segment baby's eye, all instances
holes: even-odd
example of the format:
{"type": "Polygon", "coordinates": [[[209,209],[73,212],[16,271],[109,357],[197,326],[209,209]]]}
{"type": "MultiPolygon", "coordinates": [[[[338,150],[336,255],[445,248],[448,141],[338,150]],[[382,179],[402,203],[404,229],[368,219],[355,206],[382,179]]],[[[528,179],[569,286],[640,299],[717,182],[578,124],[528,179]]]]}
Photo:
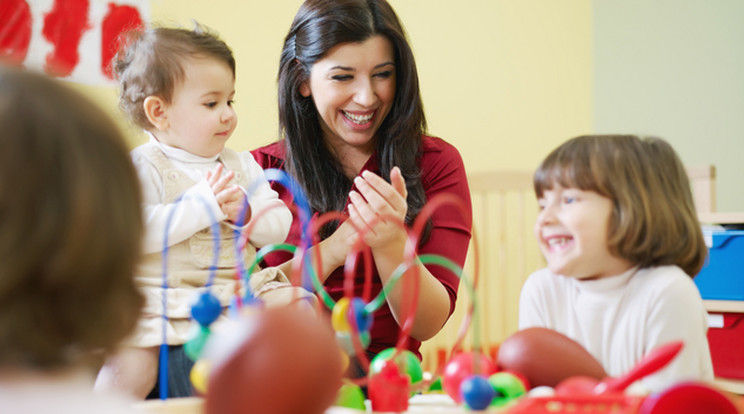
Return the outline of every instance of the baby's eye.
{"type": "Polygon", "coordinates": [[[217,104],[217,102],[207,102],[209,103],[205,103],[204,105],[209,108],[214,108],[217,104]]]}
{"type": "Polygon", "coordinates": [[[541,211],[545,209],[546,207],[546,201],[542,199],[538,200],[538,210],[541,211]]]}
{"type": "Polygon", "coordinates": [[[228,106],[232,107],[234,105],[235,101],[233,100],[228,100],[227,102],[228,106]]]}

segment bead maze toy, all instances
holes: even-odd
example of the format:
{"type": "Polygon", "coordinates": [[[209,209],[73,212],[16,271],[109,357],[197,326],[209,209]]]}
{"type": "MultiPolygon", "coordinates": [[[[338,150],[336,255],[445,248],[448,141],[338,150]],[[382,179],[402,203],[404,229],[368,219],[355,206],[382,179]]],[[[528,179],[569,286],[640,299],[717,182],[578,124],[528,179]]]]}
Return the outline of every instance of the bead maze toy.
{"type": "MultiPolygon", "coordinates": [[[[331,221],[346,219],[340,212],[312,217],[309,206],[297,183],[281,170],[266,170],[266,178],[287,187],[294,195],[294,207],[302,229],[301,243],[297,246],[282,244],[266,246],[259,250],[250,266],[243,266],[243,260],[237,260],[235,297],[228,312],[233,322],[217,335],[209,327],[222,312],[222,303],[209,293],[210,279],[192,307],[193,319],[198,326],[192,339],[184,345],[187,354],[196,361],[191,376],[196,391],[205,397],[205,414],[252,412],[321,414],[332,404],[357,410],[368,410],[361,387],[366,385],[372,411],[403,412],[409,410],[409,398],[416,393],[425,392],[437,381],[441,381],[443,391],[458,405],[469,409],[517,414],[528,413],[624,413],[657,414],[681,412],[696,405],[675,403],[692,395],[725,413],[741,413],[730,398],[709,386],[696,383],[681,384],[662,393],[646,397],[623,394],[623,390],[632,381],[651,372],[649,362],[620,379],[586,382],[569,391],[543,396],[530,396],[529,389],[541,384],[533,383],[516,368],[504,370],[481,349],[477,330],[469,332],[472,321],[477,315],[475,290],[478,284],[478,260],[471,280],[460,266],[445,257],[417,254],[417,246],[426,221],[435,209],[446,204],[465,209],[461,200],[445,196],[429,200],[411,227],[398,223],[408,234],[403,261],[382,290],[374,299],[366,284],[362,296],[354,296],[354,274],[360,270],[369,283],[371,259],[361,236],[353,247],[344,266],[344,297],[336,301],[325,291],[315,271],[322,267],[320,254],[306,255],[308,248],[318,242],[318,229],[331,221]],[[469,306],[448,358],[433,374],[423,373],[417,357],[405,349],[418,300],[418,263],[440,266],[455,274],[471,293],[469,306]],[[296,258],[289,281],[315,293],[330,318],[330,324],[318,316],[322,312],[299,312],[295,309],[266,309],[248,288],[251,275],[268,253],[282,250],[290,253],[296,258]],[[401,283],[409,299],[396,346],[380,353],[370,361],[364,352],[370,341],[371,316],[385,303],[385,296],[396,283],[401,283]],[[356,380],[341,380],[341,370],[353,356],[369,375],[356,380]],[[471,349],[463,350],[462,343],[468,333],[473,334],[471,349]],[[366,267],[357,271],[359,255],[364,255],[366,267]]],[[[167,358],[161,357],[168,350],[165,345],[161,350],[160,400],[167,400],[167,358]]],[[[236,251],[241,258],[250,233],[250,227],[237,231],[236,251]]],[[[653,368],[657,370],[677,354],[667,349],[663,359],[656,355],[653,368]]],[[[163,252],[163,292],[167,292],[167,238],[163,252]]],[[[216,261],[220,246],[216,239],[213,253],[216,261]]],[[[478,258],[477,243],[473,243],[473,254],[478,258]]],[[[219,238],[219,230],[213,229],[214,238],[219,238]]],[[[164,297],[163,320],[167,319],[164,297]]],[[[356,229],[362,235],[369,229],[356,229]]],[[[390,217],[380,217],[386,220],[400,220],[390,217]]],[[[254,212],[255,218],[264,212],[254,212]]]]}

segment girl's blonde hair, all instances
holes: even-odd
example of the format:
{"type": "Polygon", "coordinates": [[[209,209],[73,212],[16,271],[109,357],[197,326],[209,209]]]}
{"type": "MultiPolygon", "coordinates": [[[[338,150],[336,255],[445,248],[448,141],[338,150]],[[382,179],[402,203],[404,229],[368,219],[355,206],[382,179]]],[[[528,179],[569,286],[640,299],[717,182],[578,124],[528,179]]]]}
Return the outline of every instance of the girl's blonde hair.
{"type": "Polygon", "coordinates": [[[544,191],[552,189],[555,185],[595,192],[612,200],[613,205],[608,232],[608,248],[611,253],[642,267],[666,265],[677,265],[693,278],[701,270],[707,254],[707,250],[698,220],[688,177],[684,166],[674,150],[665,140],[653,137],[640,138],[632,135],[592,135],[573,138],[552,151],[539,166],[534,175],[534,189],[537,197],[541,198],[544,191]]]}

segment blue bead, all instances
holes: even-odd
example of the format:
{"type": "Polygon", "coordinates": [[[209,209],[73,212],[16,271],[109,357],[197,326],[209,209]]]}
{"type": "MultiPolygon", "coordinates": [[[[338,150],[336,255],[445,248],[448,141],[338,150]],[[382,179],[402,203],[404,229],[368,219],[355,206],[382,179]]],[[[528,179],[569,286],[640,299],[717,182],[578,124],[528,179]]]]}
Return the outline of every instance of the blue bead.
{"type": "Polygon", "coordinates": [[[372,315],[368,313],[364,310],[365,304],[361,298],[355,297],[351,301],[351,308],[356,320],[357,326],[359,332],[364,332],[369,331],[372,323],[372,315]]]}
{"type": "Polygon", "coordinates": [[[208,290],[200,295],[198,299],[191,308],[192,317],[202,326],[208,326],[218,318],[222,310],[222,306],[219,300],[212,294],[208,290]]]}
{"type": "Polygon", "coordinates": [[[495,395],[495,391],[489,381],[484,376],[474,375],[476,376],[471,376],[462,381],[460,388],[460,392],[463,399],[468,407],[473,410],[485,410],[490,404],[495,395]]]}

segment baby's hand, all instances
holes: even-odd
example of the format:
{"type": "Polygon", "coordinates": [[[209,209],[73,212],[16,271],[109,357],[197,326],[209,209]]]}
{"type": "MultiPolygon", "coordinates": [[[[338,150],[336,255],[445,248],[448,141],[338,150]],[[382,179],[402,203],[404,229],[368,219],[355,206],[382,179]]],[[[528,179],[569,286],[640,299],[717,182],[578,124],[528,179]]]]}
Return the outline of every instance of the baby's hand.
{"type": "MultiPolygon", "coordinates": [[[[225,200],[219,204],[224,214],[228,216],[228,221],[229,221],[237,225],[240,220],[240,215],[243,208],[244,208],[246,195],[237,185],[232,185],[218,194],[217,195],[218,200],[225,200]]],[[[238,224],[243,225],[249,221],[251,217],[251,208],[248,204],[244,219],[238,224]]]]}
{"type": "MultiPolygon", "coordinates": [[[[229,171],[225,172],[223,164],[218,164],[213,171],[206,172],[206,178],[223,213],[228,217],[228,221],[235,223],[239,221],[241,211],[245,202],[245,195],[238,185],[230,184],[235,175],[233,171],[229,171]]],[[[250,207],[249,207],[243,222],[247,222],[250,218],[250,207]]]]}
{"type": "Polygon", "coordinates": [[[229,171],[225,172],[224,166],[219,162],[213,171],[207,171],[206,175],[206,179],[212,190],[215,195],[227,188],[229,183],[234,177],[234,171],[229,171]]]}

